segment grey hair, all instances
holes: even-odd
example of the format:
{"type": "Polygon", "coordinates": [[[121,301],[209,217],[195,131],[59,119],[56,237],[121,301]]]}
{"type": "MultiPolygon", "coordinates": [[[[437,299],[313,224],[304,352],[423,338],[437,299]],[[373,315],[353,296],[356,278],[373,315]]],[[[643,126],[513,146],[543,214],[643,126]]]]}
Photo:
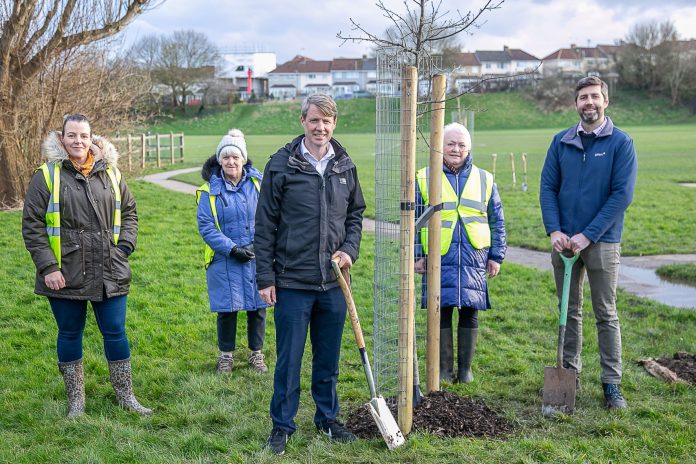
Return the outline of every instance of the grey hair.
{"type": "Polygon", "coordinates": [[[227,145],[229,146],[224,146],[219,153],[218,158],[220,160],[227,156],[237,155],[243,158],[244,158],[244,156],[239,148],[235,146],[227,145]]]}
{"type": "Polygon", "coordinates": [[[444,126],[443,133],[443,137],[450,131],[458,131],[464,135],[467,142],[467,146],[471,149],[471,136],[467,128],[463,125],[459,123],[454,122],[444,126]]]}
{"type": "Polygon", "coordinates": [[[314,94],[305,98],[301,107],[301,112],[302,118],[306,118],[310,105],[315,105],[324,116],[332,117],[335,121],[337,117],[337,107],[335,102],[331,96],[324,94],[314,94]]]}

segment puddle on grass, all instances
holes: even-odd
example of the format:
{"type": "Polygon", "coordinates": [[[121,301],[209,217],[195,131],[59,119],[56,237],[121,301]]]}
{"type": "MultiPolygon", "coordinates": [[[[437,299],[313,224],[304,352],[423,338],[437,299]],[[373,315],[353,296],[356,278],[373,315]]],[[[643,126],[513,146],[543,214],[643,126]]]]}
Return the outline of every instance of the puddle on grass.
{"type": "Polygon", "coordinates": [[[652,299],[661,303],[676,307],[683,308],[696,309],[696,287],[685,285],[672,283],[659,277],[654,270],[630,266],[622,264],[620,268],[620,278],[624,287],[628,284],[630,285],[630,292],[642,297],[652,299]]]}

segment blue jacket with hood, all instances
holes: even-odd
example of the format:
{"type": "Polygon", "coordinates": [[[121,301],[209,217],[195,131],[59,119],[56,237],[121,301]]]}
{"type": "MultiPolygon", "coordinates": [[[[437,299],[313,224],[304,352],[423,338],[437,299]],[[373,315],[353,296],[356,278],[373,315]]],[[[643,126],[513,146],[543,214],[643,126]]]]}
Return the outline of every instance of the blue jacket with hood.
{"type": "MultiPolygon", "coordinates": [[[[491,308],[488,290],[486,272],[488,259],[501,263],[504,261],[507,247],[505,226],[502,203],[496,186],[494,183],[490,200],[487,206],[488,223],[491,233],[491,246],[483,249],[475,249],[469,241],[466,230],[458,219],[453,235],[451,244],[446,254],[441,257],[441,307],[465,307],[482,310],[491,308]]],[[[443,171],[459,199],[471,171],[473,157],[469,154],[458,174],[454,174],[447,166],[443,166],[443,171]]],[[[421,215],[424,208],[422,194],[416,181],[416,218],[421,215]]],[[[427,288],[426,276],[424,273],[421,299],[423,308],[427,305],[426,292],[427,288]]],[[[416,231],[417,242],[416,247],[416,259],[423,254],[420,244],[420,232],[416,231]]]]}
{"type": "Polygon", "coordinates": [[[593,243],[599,242],[618,243],[621,239],[625,211],[632,201],[637,173],[637,159],[632,139],[625,133],[614,126],[608,116],[606,125],[594,139],[583,139],[577,133],[577,125],[557,134],[550,145],[541,174],[540,189],[540,202],[544,225],[547,235],[555,231],[561,231],[570,237],[581,232],[593,243]]]}
{"type": "Polygon", "coordinates": [[[212,156],[204,165],[201,176],[210,183],[210,195],[216,195],[216,207],[220,230],[216,228],[210,206],[208,192],[202,192],[197,211],[197,220],[199,232],[205,241],[215,252],[213,260],[206,271],[206,276],[211,312],[229,312],[245,310],[255,310],[269,307],[261,300],[256,283],[256,260],[243,263],[228,254],[234,246],[245,246],[253,243],[256,208],[259,194],[251,178],[261,179],[261,173],[249,163],[243,167],[244,172],[241,181],[235,186],[225,181],[216,157],[212,156]]]}

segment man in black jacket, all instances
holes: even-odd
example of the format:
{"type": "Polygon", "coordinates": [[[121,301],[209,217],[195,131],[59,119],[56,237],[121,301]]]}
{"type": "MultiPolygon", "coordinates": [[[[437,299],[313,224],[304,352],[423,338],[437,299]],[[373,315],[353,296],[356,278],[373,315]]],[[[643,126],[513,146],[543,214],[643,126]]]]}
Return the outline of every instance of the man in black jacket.
{"type": "Polygon", "coordinates": [[[312,395],[316,405],[314,421],[319,431],[338,441],[353,441],[356,437],[336,420],[338,413],[336,386],[342,333],[346,314],[346,304],[331,266],[331,259],[338,260],[340,268],[349,268],[358,258],[365,205],[355,166],[344,149],[332,136],[337,117],[336,104],[329,95],[312,95],[303,101],[300,120],[305,132],[272,156],[265,168],[255,222],[255,239],[257,283],[262,300],[274,306],[277,360],[274,378],[274,391],[270,409],[273,426],[267,445],[276,454],[283,454],[287,440],[295,430],[294,418],[299,407],[301,362],[308,329],[312,346],[312,395]]]}

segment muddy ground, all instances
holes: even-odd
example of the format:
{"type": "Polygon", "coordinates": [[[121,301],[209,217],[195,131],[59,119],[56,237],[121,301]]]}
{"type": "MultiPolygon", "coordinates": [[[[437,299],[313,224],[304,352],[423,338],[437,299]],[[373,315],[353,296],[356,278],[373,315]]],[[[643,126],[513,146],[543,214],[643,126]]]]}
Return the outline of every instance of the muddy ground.
{"type": "Polygon", "coordinates": [[[696,386],[696,355],[684,352],[677,352],[671,357],[659,358],[655,360],[661,365],[671,370],[680,378],[692,385],[696,386]]]}
{"type": "MultiPolygon", "coordinates": [[[[441,437],[460,437],[464,436],[475,437],[483,436],[494,437],[509,434],[513,429],[512,425],[501,416],[489,408],[479,399],[461,397],[453,393],[441,391],[431,393],[423,398],[423,402],[413,410],[413,430],[428,432],[441,437]]],[[[349,416],[346,425],[357,437],[369,439],[381,437],[367,406],[354,410],[349,416]]],[[[388,402],[394,418],[397,419],[397,408],[394,400],[388,402]]]]}

